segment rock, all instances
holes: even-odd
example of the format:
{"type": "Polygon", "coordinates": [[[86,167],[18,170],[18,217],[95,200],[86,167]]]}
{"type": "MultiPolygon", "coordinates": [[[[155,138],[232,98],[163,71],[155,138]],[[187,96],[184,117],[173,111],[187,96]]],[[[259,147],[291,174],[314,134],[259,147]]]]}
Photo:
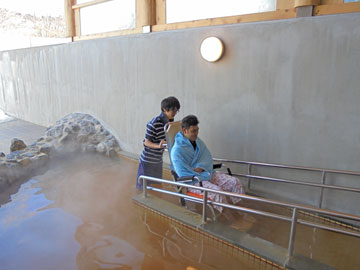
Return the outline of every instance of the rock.
{"type": "Polygon", "coordinates": [[[113,158],[117,156],[117,155],[114,149],[110,149],[106,152],[106,156],[107,156],[111,158],[113,158]]]}
{"type": "Polygon", "coordinates": [[[76,133],[77,132],[80,130],[80,126],[77,124],[69,124],[69,126],[72,130],[72,131],[76,133]]]}
{"type": "Polygon", "coordinates": [[[46,132],[46,136],[49,136],[55,138],[61,137],[63,134],[63,125],[58,125],[53,127],[52,127],[46,132]]]}
{"type": "Polygon", "coordinates": [[[95,136],[91,136],[88,141],[90,145],[91,144],[96,145],[100,143],[102,140],[103,142],[103,140],[102,136],[94,135],[95,136]]]}
{"type": "Polygon", "coordinates": [[[79,124],[81,128],[84,127],[88,126],[93,125],[92,122],[85,120],[83,120],[79,122],[79,124]]]}
{"type": "Polygon", "coordinates": [[[31,162],[33,167],[38,168],[42,167],[42,166],[46,165],[47,161],[48,163],[49,157],[47,154],[43,153],[42,153],[38,155],[31,158],[30,157],[30,162],[31,162]]]}
{"type": "Polygon", "coordinates": [[[64,133],[63,136],[57,141],[61,144],[65,144],[71,141],[73,141],[71,140],[75,137],[73,135],[68,133],[64,133]]]}
{"type": "Polygon", "coordinates": [[[83,126],[81,129],[80,134],[91,135],[91,134],[95,134],[96,132],[96,130],[94,126],[88,125],[90,126],[83,126]]]}
{"type": "Polygon", "coordinates": [[[13,138],[11,142],[10,151],[11,152],[12,152],[25,149],[26,147],[25,143],[21,140],[16,138],[13,138]]]}
{"type": "Polygon", "coordinates": [[[48,154],[55,148],[50,144],[45,144],[40,146],[40,150],[38,150],[42,153],[48,154]]]}
{"type": "Polygon", "coordinates": [[[96,151],[100,153],[102,153],[106,152],[106,145],[105,147],[104,143],[99,143],[96,147],[96,151]]]}
{"type": "Polygon", "coordinates": [[[107,148],[113,148],[115,145],[115,140],[113,139],[109,139],[111,140],[107,140],[103,143],[105,144],[107,148]]]}
{"type": "Polygon", "coordinates": [[[38,145],[45,144],[42,142],[36,142],[34,143],[33,143],[27,147],[27,150],[37,151],[38,149],[38,145]]]}
{"type": "Polygon", "coordinates": [[[30,163],[30,158],[25,158],[19,161],[19,163],[23,166],[28,166],[30,163]]]}
{"type": "Polygon", "coordinates": [[[41,138],[37,139],[37,142],[41,142],[45,140],[45,138],[43,137],[39,137],[41,138]]]}
{"type": "Polygon", "coordinates": [[[27,158],[30,158],[37,155],[39,153],[34,151],[30,151],[28,152],[27,152],[21,155],[22,156],[18,158],[24,157],[27,158]]]}
{"type": "Polygon", "coordinates": [[[97,132],[101,132],[100,133],[104,131],[104,127],[100,125],[98,125],[95,127],[97,132]]]}
{"type": "Polygon", "coordinates": [[[44,136],[40,138],[35,142],[28,146],[21,140],[14,138],[11,145],[10,154],[6,155],[0,151],[0,186],[5,183],[10,184],[20,178],[28,178],[34,175],[45,172],[50,159],[61,158],[66,158],[77,152],[101,153],[111,158],[116,157],[120,149],[119,145],[114,136],[107,130],[103,127],[99,121],[90,115],[79,113],[67,115],[67,116],[57,121],[56,125],[48,127],[44,136]]]}
{"type": "Polygon", "coordinates": [[[80,143],[86,143],[88,140],[88,135],[84,134],[79,134],[81,135],[78,135],[76,140],[80,143]]]}
{"type": "Polygon", "coordinates": [[[64,132],[70,134],[68,133],[72,133],[72,129],[69,127],[65,127],[64,130],[64,132]]]}
{"type": "Polygon", "coordinates": [[[24,151],[20,150],[12,152],[10,154],[6,155],[6,162],[13,162],[11,163],[17,162],[17,158],[18,160],[24,152],[25,153],[24,151]]]}
{"type": "Polygon", "coordinates": [[[85,116],[85,114],[81,113],[73,113],[68,116],[68,117],[74,120],[80,120],[84,118],[85,116]]]}

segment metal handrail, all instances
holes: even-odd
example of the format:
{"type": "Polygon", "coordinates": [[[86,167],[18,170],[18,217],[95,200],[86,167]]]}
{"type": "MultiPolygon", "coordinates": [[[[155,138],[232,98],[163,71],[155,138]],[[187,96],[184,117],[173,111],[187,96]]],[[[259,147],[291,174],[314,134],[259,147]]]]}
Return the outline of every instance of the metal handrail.
{"type": "Polygon", "coordinates": [[[360,172],[340,170],[326,169],[307,167],[299,166],[295,166],[276,164],[256,162],[235,160],[224,159],[214,158],[213,161],[220,162],[231,163],[248,165],[248,174],[237,174],[233,173],[234,177],[235,176],[243,177],[248,179],[247,186],[248,190],[250,189],[251,179],[255,179],[269,181],[279,182],[293,184],[309,186],[316,187],[320,188],[320,194],[319,198],[318,207],[321,208],[323,200],[323,192],[324,188],[331,189],[353,192],[360,193],[360,188],[353,188],[341,186],[334,185],[330,185],[326,184],[326,177],[329,173],[349,175],[360,176],[360,172]],[[321,172],[321,183],[311,183],[304,181],[285,179],[269,177],[262,176],[256,175],[251,174],[251,170],[253,166],[259,166],[266,167],[287,169],[298,170],[302,170],[316,172],[321,172]]]}
{"type": "Polygon", "coordinates": [[[285,183],[303,185],[315,187],[326,188],[340,190],[354,192],[360,192],[360,188],[351,188],[340,186],[323,184],[309,183],[309,182],[294,180],[267,177],[255,175],[244,174],[240,174],[232,173],[233,176],[237,176],[255,179],[259,179],[268,181],[281,182],[285,183]]]}
{"type": "Polygon", "coordinates": [[[235,163],[236,163],[259,166],[274,167],[278,168],[293,169],[301,170],[314,171],[322,172],[324,171],[330,173],[346,174],[351,175],[356,175],[360,176],[360,172],[352,171],[341,170],[327,169],[308,167],[300,166],[296,166],[277,164],[268,163],[256,162],[247,161],[233,160],[225,159],[213,158],[213,160],[218,162],[235,163]]]}
{"type": "Polygon", "coordinates": [[[203,205],[202,218],[203,222],[205,223],[207,219],[205,210],[207,204],[215,205],[239,211],[256,214],[269,217],[291,222],[291,226],[287,256],[289,258],[293,255],[296,227],[297,223],[308,226],[335,232],[360,238],[360,233],[352,232],[324,225],[320,225],[315,223],[300,219],[297,218],[297,210],[303,210],[325,215],[357,221],[360,221],[360,216],[322,209],[291,203],[287,203],[279,201],[241,194],[223,191],[214,190],[202,187],[180,183],[178,182],[141,175],[138,180],[143,180],[143,193],[144,197],[147,197],[147,190],[151,190],[179,197],[191,199],[193,201],[203,205]],[[276,214],[264,211],[257,210],[219,202],[208,200],[207,195],[208,192],[234,197],[276,205],[287,207],[293,209],[292,217],[290,218],[286,216],[276,214]],[[152,187],[147,185],[148,180],[160,183],[164,183],[172,185],[201,190],[205,194],[202,199],[171,191],[152,187]]]}

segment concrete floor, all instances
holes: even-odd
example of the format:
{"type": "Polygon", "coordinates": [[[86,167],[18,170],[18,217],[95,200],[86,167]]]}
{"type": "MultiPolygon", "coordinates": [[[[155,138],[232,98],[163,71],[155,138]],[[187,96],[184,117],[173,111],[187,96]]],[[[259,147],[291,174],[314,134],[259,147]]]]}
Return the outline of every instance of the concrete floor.
{"type": "Polygon", "coordinates": [[[7,155],[10,151],[11,139],[16,138],[23,140],[26,145],[29,145],[36,141],[38,138],[45,135],[46,127],[41,126],[21,120],[17,119],[13,119],[6,122],[0,122],[0,152],[4,152],[7,155]]]}

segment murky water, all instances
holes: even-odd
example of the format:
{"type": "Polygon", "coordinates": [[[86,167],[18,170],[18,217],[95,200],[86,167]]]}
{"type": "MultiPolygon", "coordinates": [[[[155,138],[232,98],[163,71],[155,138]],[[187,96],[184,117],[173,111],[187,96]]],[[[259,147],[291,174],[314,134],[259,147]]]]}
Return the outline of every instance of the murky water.
{"type": "MultiPolygon", "coordinates": [[[[0,208],[0,269],[4,270],[17,269],[50,269],[54,270],[81,269],[179,269],[183,270],[190,266],[200,269],[259,269],[260,263],[242,253],[226,248],[222,248],[220,244],[200,236],[191,230],[169,222],[163,218],[134,204],[131,199],[135,192],[136,163],[125,159],[116,162],[98,157],[94,158],[85,157],[56,165],[44,175],[35,177],[22,185],[17,193],[11,196],[11,201],[2,204],[0,208]]],[[[260,269],[272,269],[264,267],[260,269]]]]}
{"type": "MultiPolygon", "coordinates": [[[[10,202],[1,202],[0,213],[0,270],[21,269],[47,269],[58,270],[84,269],[88,270],[97,269],[164,269],[185,270],[189,265],[202,270],[209,269],[277,269],[249,255],[173,222],[159,215],[135,205],[131,199],[135,194],[135,177],[138,163],[124,159],[113,161],[99,157],[82,157],[53,166],[46,174],[34,178],[21,185],[20,189],[11,196],[10,202]]],[[[360,240],[331,233],[304,228],[299,228],[297,236],[296,252],[332,265],[340,269],[359,269],[360,262],[357,254],[360,247],[360,240]]],[[[256,217],[257,221],[248,232],[287,247],[289,225],[276,222],[267,218],[256,217]]]]}

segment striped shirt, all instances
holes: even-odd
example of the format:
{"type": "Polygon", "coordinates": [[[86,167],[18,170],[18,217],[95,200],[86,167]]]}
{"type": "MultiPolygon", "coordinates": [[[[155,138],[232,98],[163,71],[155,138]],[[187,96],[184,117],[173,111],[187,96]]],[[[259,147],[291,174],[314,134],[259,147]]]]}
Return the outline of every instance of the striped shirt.
{"type": "MultiPolygon", "coordinates": [[[[165,136],[164,127],[167,122],[167,118],[165,116],[163,112],[159,115],[160,116],[155,117],[149,122],[147,124],[146,129],[145,138],[156,144],[159,144],[161,140],[165,139],[165,136]]],[[[162,158],[164,149],[153,149],[148,147],[144,145],[144,148],[140,157],[140,160],[144,162],[151,163],[158,163],[162,162],[162,158]]]]}

